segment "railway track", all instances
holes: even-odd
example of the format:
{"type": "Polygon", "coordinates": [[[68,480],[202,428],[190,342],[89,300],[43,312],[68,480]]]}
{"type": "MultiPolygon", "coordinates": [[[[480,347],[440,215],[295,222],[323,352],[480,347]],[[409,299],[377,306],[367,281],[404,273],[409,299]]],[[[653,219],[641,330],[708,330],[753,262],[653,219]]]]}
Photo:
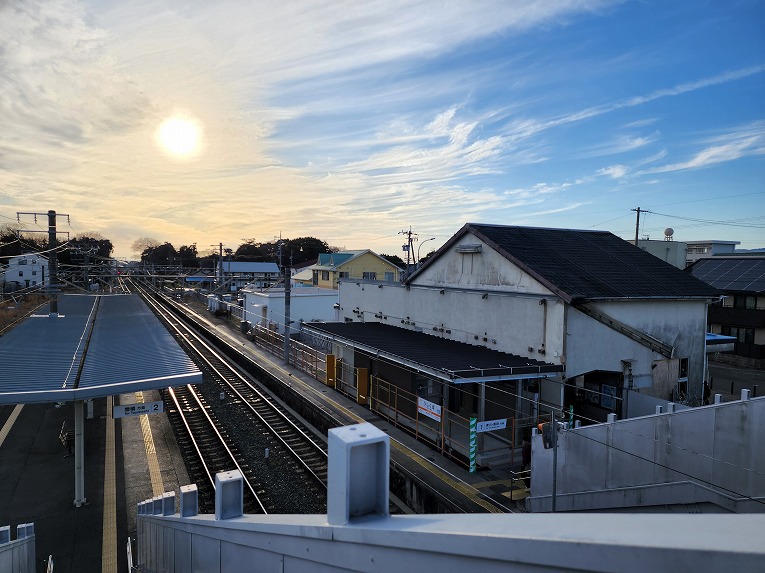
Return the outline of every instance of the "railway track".
{"type": "Polygon", "coordinates": [[[178,441],[186,451],[191,479],[206,484],[207,494],[200,493],[200,511],[203,502],[214,498],[214,474],[219,471],[239,468],[249,485],[252,498],[245,500],[245,512],[324,513],[326,508],[327,456],[325,442],[314,434],[278,400],[272,396],[254,380],[244,374],[166,307],[173,302],[134,283],[132,287],[140,292],[149,305],[168,326],[202,371],[205,382],[201,385],[170,389],[165,396],[170,417],[178,431],[178,441]],[[184,420],[183,416],[194,416],[193,420],[184,420]]]}
{"type": "Polygon", "coordinates": [[[178,442],[185,460],[191,460],[188,469],[191,479],[198,485],[199,497],[199,508],[202,513],[214,513],[215,473],[236,469],[240,471],[244,479],[243,508],[245,513],[267,513],[265,494],[249,466],[237,448],[231,445],[225,431],[219,429],[219,424],[204,399],[191,385],[167,389],[164,399],[172,405],[167,410],[172,423],[184,427],[186,432],[178,442]],[[209,487],[199,487],[205,483],[209,487]]]}

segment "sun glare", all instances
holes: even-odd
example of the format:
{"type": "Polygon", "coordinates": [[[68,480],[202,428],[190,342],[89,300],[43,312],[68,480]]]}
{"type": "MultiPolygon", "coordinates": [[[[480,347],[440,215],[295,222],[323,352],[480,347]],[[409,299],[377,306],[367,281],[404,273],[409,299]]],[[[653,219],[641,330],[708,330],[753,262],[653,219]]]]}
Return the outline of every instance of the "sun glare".
{"type": "Polygon", "coordinates": [[[155,136],[157,142],[162,149],[174,156],[182,158],[189,158],[195,156],[200,151],[202,135],[201,124],[195,119],[187,116],[179,115],[175,115],[164,120],[157,129],[155,136]]]}

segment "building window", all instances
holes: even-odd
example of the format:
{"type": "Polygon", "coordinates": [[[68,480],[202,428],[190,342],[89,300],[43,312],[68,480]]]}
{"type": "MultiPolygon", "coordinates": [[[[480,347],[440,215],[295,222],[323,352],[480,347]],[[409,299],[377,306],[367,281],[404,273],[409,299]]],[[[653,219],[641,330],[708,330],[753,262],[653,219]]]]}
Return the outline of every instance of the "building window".
{"type": "Polygon", "coordinates": [[[754,342],[754,328],[742,328],[727,326],[722,326],[721,330],[721,334],[735,337],[738,343],[753,344],[754,342]]]}
{"type": "Polygon", "coordinates": [[[27,259],[23,258],[18,260],[18,264],[19,266],[23,265],[27,265],[28,263],[27,259]]]}
{"type": "Polygon", "coordinates": [[[350,278],[350,273],[347,271],[340,271],[338,274],[339,279],[345,279],[350,278]]]}
{"type": "Polygon", "coordinates": [[[389,282],[393,282],[395,280],[394,277],[394,273],[392,272],[385,272],[384,275],[384,280],[389,282]]]}
{"type": "Polygon", "coordinates": [[[35,270],[33,270],[32,273],[33,276],[37,275],[37,271],[35,270]]]}
{"type": "Polygon", "coordinates": [[[362,278],[368,280],[376,280],[376,272],[363,272],[362,278]]]}
{"type": "Polygon", "coordinates": [[[317,286],[318,284],[318,271],[313,271],[312,282],[313,286],[317,286]]]}
{"type": "Polygon", "coordinates": [[[752,309],[756,309],[756,297],[749,295],[734,295],[734,308],[752,309]]]}
{"type": "Polygon", "coordinates": [[[321,278],[324,282],[325,281],[329,280],[329,271],[321,271],[321,278]]]}
{"type": "Polygon", "coordinates": [[[24,275],[23,271],[19,271],[19,276],[21,277],[25,276],[24,275]]]}
{"type": "Polygon", "coordinates": [[[681,380],[688,380],[688,370],[689,358],[681,358],[679,361],[679,367],[678,378],[681,380]]]}

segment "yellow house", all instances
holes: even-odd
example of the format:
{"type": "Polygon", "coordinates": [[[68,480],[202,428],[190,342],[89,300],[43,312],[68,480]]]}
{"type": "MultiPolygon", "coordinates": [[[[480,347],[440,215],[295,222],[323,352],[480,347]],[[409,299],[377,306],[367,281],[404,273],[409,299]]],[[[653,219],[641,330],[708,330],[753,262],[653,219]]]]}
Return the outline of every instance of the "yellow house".
{"type": "Polygon", "coordinates": [[[368,249],[364,250],[345,251],[334,253],[320,253],[317,263],[310,267],[311,274],[310,278],[303,273],[294,276],[293,280],[307,285],[325,288],[338,289],[338,280],[347,279],[359,279],[392,282],[400,282],[402,269],[368,249]]]}

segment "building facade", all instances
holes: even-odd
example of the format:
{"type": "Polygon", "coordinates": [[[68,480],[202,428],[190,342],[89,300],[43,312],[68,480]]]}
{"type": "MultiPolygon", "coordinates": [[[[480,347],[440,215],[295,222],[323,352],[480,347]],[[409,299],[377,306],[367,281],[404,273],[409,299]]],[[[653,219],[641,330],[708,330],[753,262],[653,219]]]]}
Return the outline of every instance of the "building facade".
{"type": "Polygon", "coordinates": [[[644,414],[630,405],[630,394],[641,394],[663,402],[669,399],[693,403],[701,399],[705,368],[705,337],[708,303],[719,297],[717,290],[608,232],[529,228],[467,224],[402,285],[373,286],[366,282],[343,281],[340,290],[341,317],[348,322],[382,322],[394,326],[559,366],[563,372],[556,378],[516,385],[511,394],[525,413],[533,414],[532,394],[539,392],[539,407],[560,410],[585,422],[604,422],[610,412],[621,418],[644,414]]]}
{"type": "Polygon", "coordinates": [[[22,289],[38,288],[48,284],[48,259],[42,255],[36,254],[25,254],[9,258],[8,264],[3,273],[3,290],[7,292],[22,289]]]}
{"type": "Polygon", "coordinates": [[[714,354],[711,359],[741,366],[765,369],[765,254],[744,256],[720,256],[699,260],[689,268],[689,273],[719,290],[725,295],[722,300],[710,306],[708,320],[710,332],[735,337],[734,353],[714,354]]]}
{"type": "MultiPolygon", "coordinates": [[[[393,282],[400,282],[402,270],[384,258],[369,250],[356,250],[320,254],[317,263],[311,266],[310,285],[315,287],[337,289],[339,282],[345,279],[393,282]]],[[[303,283],[308,283],[307,277],[301,274],[299,279],[297,275],[294,280],[303,283]]]]}

